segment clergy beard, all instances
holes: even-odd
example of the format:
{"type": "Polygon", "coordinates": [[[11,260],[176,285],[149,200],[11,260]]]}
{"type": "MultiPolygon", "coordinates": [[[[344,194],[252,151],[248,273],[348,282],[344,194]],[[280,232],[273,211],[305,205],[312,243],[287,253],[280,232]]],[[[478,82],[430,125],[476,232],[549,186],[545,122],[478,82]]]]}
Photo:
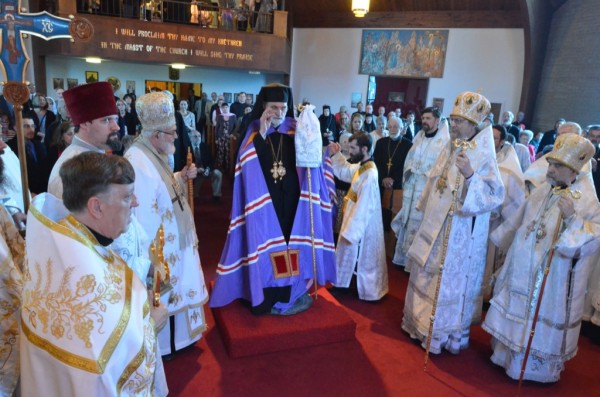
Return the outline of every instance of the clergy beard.
{"type": "Polygon", "coordinates": [[[360,163],[363,159],[363,157],[362,153],[359,152],[359,153],[353,155],[351,154],[349,159],[347,160],[351,163],[356,164],[360,163]]]}
{"type": "Polygon", "coordinates": [[[122,150],[123,149],[123,145],[119,139],[118,138],[116,139],[109,139],[107,142],[108,147],[109,145],[110,150],[114,152],[118,152],[122,150]]]}
{"type": "Polygon", "coordinates": [[[285,118],[285,117],[278,118],[274,117],[271,120],[271,126],[274,128],[276,128],[280,126],[283,122],[285,118]]]}
{"type": "Polygon", "coordinates": [[[109,134],[105,143],[106,146],[112,150],[114,140],[120,141],[119,140],[118,136],[119,132],[117,131],[113,132],[112,132],[109,134]]]}

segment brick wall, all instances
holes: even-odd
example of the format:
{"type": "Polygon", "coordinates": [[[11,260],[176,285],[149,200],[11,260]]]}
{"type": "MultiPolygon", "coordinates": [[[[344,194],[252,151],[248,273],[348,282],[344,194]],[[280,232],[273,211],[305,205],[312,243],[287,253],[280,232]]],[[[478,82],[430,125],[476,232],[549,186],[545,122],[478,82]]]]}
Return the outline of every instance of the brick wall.
{"type": "Polygon", "coordinates": [[[553,15],[540,84],[533,116],[532,127],[536,130],[548,130],[552,128],[555,120],[560,117],[580,123],[584,129],[589,124],[600,123],[600,68],[596,60],[600,54],[600,8],[596,0],[567,0],[553,15]]]}

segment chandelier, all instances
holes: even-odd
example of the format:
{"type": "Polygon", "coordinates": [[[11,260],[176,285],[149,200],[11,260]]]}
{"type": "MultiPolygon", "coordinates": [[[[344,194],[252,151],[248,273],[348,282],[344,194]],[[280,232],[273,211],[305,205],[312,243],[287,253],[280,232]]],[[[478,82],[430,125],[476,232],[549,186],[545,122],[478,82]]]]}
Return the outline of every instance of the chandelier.
{"type": "Polygon", "coordinates": [[[352,0],[352,10],[356,18],[357,17],[361,18],[363,17],[368,13],[369,9],[369,4],[370,0],[352,0]]]}

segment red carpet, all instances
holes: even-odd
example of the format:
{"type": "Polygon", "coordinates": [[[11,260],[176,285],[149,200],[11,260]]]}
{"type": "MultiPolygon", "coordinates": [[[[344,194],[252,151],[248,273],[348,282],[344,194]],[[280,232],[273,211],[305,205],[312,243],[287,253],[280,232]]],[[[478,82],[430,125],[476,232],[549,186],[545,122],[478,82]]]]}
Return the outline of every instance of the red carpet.
{"type": "MultiPolygon", "coordinates": [[[[174,360],[164,363],[171,396],[245,397],[250,396],[321,397],[446,396],[516,396],[517,383],[506,376],[503,370],[490,362],[490,336],[478,327],[472,327],[470,347],[456,356],[446,353],[430,358],[428,372],[423,371],[424,350],[412,341],[400,328],[408,275],[390,267],[390,294],[376,305],[360,301],[351,293],[337,298],[356,324],[356,340],[231,359],[227,352],[211,311],[206,308],[209,329],[195,346],[176,354],[174,360]]],[[[580,337],[578,355],[568,362],[559,382],[549,385],[525,382],[522,392],[522,397],[587,396],[600,396],[600,346],[592,344],[587,337],[580,337]]],[[[230,204],[227,197],[221,204],[210,203],[210,192],[206,190],[205,197],[198,203],[196,219],[200,243],[200,252],[207,281],[212,280],[225,238],[230,204]]]]}
{"type": "Polygon", "coordinates": [[[238,300],[223,308],[213,309],[213,313],[223,341],[230,356],[234,358],[327,344],[345,341],[354,339],[356,325],[349,315],[329,293],[325,288],[318,289],[318,296],[309,310],[292,316],[256,316],[251,313],[248,307],[238,300]]]}

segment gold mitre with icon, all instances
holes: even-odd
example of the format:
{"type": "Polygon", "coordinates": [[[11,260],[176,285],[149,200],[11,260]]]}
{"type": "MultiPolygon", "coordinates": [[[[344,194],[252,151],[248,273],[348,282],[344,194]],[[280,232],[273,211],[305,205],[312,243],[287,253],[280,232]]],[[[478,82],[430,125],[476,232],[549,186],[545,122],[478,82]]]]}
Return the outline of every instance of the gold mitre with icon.
{"type": "Polygon", "coordinates": [[[548,159],[554,160],[578,173],[590,160],[595,155],[595,147],[589,140],[577,134],[567,133],[557,137],[552,151],[545,156],[548,159]]]}
{"type": "Polygon", "coordinates": [[[484,120],[486,116],[490,113],[491,107],[490,103],[482,94],[471,92],[463,92],[457,96],[450,116],[457,116],[465,119],[479,126],[484,120]]]}

